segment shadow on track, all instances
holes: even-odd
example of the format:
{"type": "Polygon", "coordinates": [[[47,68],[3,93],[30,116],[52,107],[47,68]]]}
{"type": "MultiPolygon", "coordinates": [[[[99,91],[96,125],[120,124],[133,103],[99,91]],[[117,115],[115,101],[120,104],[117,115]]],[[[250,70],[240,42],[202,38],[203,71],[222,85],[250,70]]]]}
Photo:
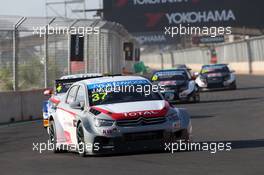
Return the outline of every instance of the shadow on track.
{"type": "MultiPolygon", "coordinates": [[[[212,144],[225,143],[223,144],[230,143],[231,143],[231,151],[235,149],[242,149],[255,148],[259,148],[264,147],[264,139],[256,139],[252,140],[232,140],[214,141],[208,141],[190,142],[193,143],[202,145],[205,143],[209,144],[208,145],[212,144]]],[[[161,150],[149,151],[145,150],[139,151],[134,151],[123,153],[117,153],[101,155],[89,155],[85,157],[95,157],[93,158],[99,157],[97,158],[104,157],[113,157],[130,156],[141,155],[160,154],[171,154],[171,153],[162,149],[161,150]]],[[[177,154],[177,152],[179,153],[196,152],[208,152],[208,150],[206,151],[204,151],[200,149],[201,150],[197,150],[181,151],[176,151],[173,153],[177,154]]],[[[69,153],[64,154],[62,155],[71,156],[74,154],[79,158],[78,153],[67,152],[69,153]]]]}
{"type": "MultiPolygon", "coordinates": [[[[231,144],[231,150],[238,149],[258,148],[264,147],[264,139],[255,139],[253,140],[232,140],[216,141],[212,141],[196,142],[193,143],[200,143],[201,145],[204,143],[209,143],[207,144],[214,143],[226,143],[230,142],[231,144]]],[[[109,155],[104,156],[103,157],[109,157],[124,156],[142,155],[145,154],[145,155],[150,154],[160,154],[171,153],[163,150],[158,150],[156,151],[151,151],[143,152],[145,151],[138,152],[124,153],[109,155]]],[[[175,151],[181,153],[188,152],[206,152],[208,151],[196,150],[197,151],[192,150],[194,151],[175,151]]],[[[101,158],[102,156],[99,156],[101,158]]],[[[94,157],[98,157],[98,156],[97,156],[94,157]]]]}
{"type": "Polygon", "coordinates": [[[213,143],[231,143],[232,150],[235,149],[242,149],[253,148],[257,148],[264,147],[264,139],[255,139],[253,140],[229,140],[215,141],[211,141],[195,142],[196,143],[210,143],[208,144],[213,143]]]}
{"type": "Polygon", "coordinates": [[[264,86],[257,86],[255,87],[243,87],[237,88],[238,91],[249,90],[254,90],[263,89],[264,91],[264,86]]]}
{"type": "Polygon", "coordinates": [[[202,99],[200,103],[214,103],[229,102],[244,101],[257,100],[264,99],[263,97],[254,97],[250,98],[244,98],[230,99],[226,99],[212,100],[205,100],[204,102],[202,99]]]}
{"type": "Polygon", "coordinates": [[[210,118],[211,118],[216,116],[206,115],[191,115],[191,119],[197,119],[210,118]]]}
{"type": "Polygon", "coordinates": [[[240,140],[228,141],[232,143],[232,149],[238,149],[251,148],[255,148],[264,147],[264,139],[257,139],[253,140],[240,140]]]}

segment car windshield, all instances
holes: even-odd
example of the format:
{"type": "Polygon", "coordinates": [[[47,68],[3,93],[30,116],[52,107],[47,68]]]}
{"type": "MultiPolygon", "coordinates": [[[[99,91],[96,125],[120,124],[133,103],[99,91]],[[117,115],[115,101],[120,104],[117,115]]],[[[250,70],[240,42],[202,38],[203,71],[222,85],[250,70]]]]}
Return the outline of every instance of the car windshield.
{"type": "Polygon", "coordinates": [[[57,94],[66,93],[73,83],[72,82],[68,83],[58,82],[60,83],[56,83],[55,86],[56,90],[55,88],[57,94]]]}
{"type": "Polygon", "coordinates": [[[91,106],[107,104],[122,103],[128,102],[147,101],[158,100],[162,100],[162,98],[159,93],[152,91],[152,85],[149,83],[145,84],[133,84],[109,86],[105,87],[105,86],[98,88],[90,86],[88,86],[89,101],[90,105],[91,106]]]}
{"type": "Polygon", "coordinates": [[[186,72],[182,71],[160,71],[162,72],[157,72],[153,75],[151,79],[153,80],[151,81],[172,81],[170,80],[177,81],[183,81],[188,80],[188,76],[187,76],[186,72]]]}
{"type": "Polygon", "coordinates": [[[201,71],[201,74],[216,73],[228,73],[229,71],[228,67],[224,65],[214,65],[212,66],[204,66],[201,71]]]}

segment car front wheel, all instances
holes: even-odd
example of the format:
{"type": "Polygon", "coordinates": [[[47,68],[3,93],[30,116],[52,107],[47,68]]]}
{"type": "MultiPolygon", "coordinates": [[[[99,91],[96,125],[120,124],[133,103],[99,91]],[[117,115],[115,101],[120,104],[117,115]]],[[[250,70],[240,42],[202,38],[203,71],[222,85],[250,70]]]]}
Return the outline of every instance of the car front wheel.
{"type": "Polygon", "coordinates": [[[233,82],[230,87],[231,90],[236,90],[237,88],[236,82],[233,82]]]}
{"type": "Polygon", "coordinates": [[[80,123],[77,128],[77,134],[78,148],[78,152],[81,157],[85,157],[86,155],[86,147],[84,139],[84,133],[82,123],[80,123]]]}
{"type": "Polygon", "coordinates": [[[200,95],[201,94],[197,93],[192,97],[193,103],[199,103],[200,101],[200,95]]]}

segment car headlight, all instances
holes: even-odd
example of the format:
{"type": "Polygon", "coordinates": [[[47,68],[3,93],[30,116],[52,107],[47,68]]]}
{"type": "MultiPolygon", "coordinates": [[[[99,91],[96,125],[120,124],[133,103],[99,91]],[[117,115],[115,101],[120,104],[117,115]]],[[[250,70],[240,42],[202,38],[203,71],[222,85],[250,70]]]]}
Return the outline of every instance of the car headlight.
{"type": "Polygon", "coordinates": [[[114,122],[113,120],[108,120],[95,118],[94,120],[95,124],[96,127],[100,127],[111,126],[115,123],[114,122]]]}
{"type": "Polygon", "coordinates": [[[200,80],[204,83],[206,83],[206,78],[202,76],[200,76],[200,80]]]}

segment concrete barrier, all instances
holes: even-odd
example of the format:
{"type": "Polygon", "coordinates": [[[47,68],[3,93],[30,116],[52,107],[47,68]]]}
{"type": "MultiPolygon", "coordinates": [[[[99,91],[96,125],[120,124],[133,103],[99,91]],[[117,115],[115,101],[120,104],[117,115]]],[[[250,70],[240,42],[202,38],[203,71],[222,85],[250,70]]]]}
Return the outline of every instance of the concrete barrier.
{"type": "MultiPolygon", "coordinates": [[[[231,70],[235,70],[236,74],[250,74],[250,66],[248,62],[239,62],[235,63],[229,63],[229,68],[230,66],[231,70]]],[[[251,74],[258,75],[264,75],[264,62],[252,62],[251,67],[251,74]]],[[[200,71],[202,64],[188,64],[188,68],[189,67],[194,71],[200,71]]]]}
{"type": "MultiPolygon", "coordinates": [[[[226,63],[230,65],[231,69],[235,70],[237,74],[247,74],[264,75],[264,48],[263,50],[264,42],[264,35],[259,37],[254,37],[246,40],[224,43],[214,45],[219,64],[220,63],[226,63]]],[[[187,49],[177,50],[163,51],[157,50],[151,53],[141,53],[141,61],[152,69],[167,69],[172,67],[172,65],[181,64],[186,64],[190,67],[195,71],[200,70],[203,64],[209,64],[211,59],[210,49],[207,47],[196,47],[187,49]]]]}
{"type": "Polygon", "coordinates": [[[0,123],[8,123],[12,121],[23,121],[35,119],[40,119],[42,116],[42,105],[43,101],[47,98],[43,94],[43,90],[32,90],[30,91],[6,92],[0,92],[0,123]]]}
{"type": "MultiPolygon", "coordinates": [[[[264,62],[261,62],[253,61],[251,65],[252,66],[250,66],[248,62],[239,62],[235,63],[235,62],[228,63],[231,70],[235,70],[236,74],[247,74],[260,75],[264,75],[264,62]],[[253,72],[250,72],[250,67],[251,67],[251,71],[253,72]]],[[[162,65],[161,67],[160,63],[152,63],[144,62],[145,64],[146,65],[150,67],[150,68],[154,70],[158,70],[161,69],[162,65]]],[[[189,67],[194,71],[196,72],[200,71],[203,64],[185,64],[189,67]]],[[[164,69],[168,69],[172,68],[172,65],[170,64],[165,64],[163,65],[164,69]]]]}

